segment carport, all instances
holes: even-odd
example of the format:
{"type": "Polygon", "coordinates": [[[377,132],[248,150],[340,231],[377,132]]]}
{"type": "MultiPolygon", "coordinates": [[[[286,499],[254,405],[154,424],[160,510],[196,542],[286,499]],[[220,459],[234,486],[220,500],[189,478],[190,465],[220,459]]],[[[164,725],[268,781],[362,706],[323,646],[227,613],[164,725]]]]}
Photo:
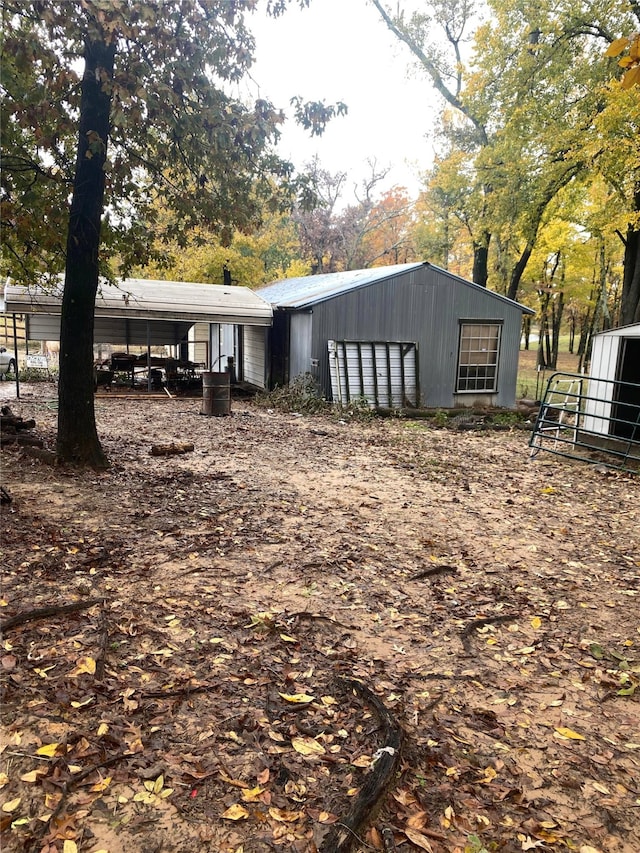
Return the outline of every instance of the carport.
{"type": "MultiPolygon", "coordinates": [[[[205,369],[210,370],[220,359],[221,353],[217,353],[220,327],[233,326],[238,328],[238,344],[235,361],[239,377],[252,372],[253,366],[245,364],[242,342],[244,326],[269,327],[272,322],[272,309],[270,304],[247,287],[139,279],[125,279],[114,283],[101,280],[95,306],[94,343],[146,347],[148,364],[151,364],[151,346],[179,346],[186,341],[189,329],[197,323],[208,324],[209,336],[205,369]]],[[[14,349],[17,360],[16,316],[24,315],[26,340],[59,341],[63,282],[60,278],[53,289],[20,285],[7,280],[2,308],[4,314],[13,315],[14,349]]]]}

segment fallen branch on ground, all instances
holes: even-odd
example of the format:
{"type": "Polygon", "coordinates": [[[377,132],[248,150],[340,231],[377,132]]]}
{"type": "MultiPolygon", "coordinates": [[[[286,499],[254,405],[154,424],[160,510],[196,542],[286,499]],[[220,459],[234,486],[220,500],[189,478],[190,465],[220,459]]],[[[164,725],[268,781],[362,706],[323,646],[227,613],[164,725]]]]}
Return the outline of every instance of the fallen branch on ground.
{"type": "Polygon", "coordinates": [[[194,450],[194,443],[170,443],[172,444],[160,445],[153,445],[151,448],[151,455],[156,456],[161,456],[185,454],[194,450]]]}
{"type": "Polygon", "coordinates": [[[330,617],[320,614],[316,614],[306,611],[300,611],[286,615],[288,619],[305,619],[323,621],[327,622],[330,624],[349,630],[360,630],[360,626],[348,625],[330,617]]]}
{"type": "Polygon", "coordinates": [[[519,614],[505,614],[501,615],[484,617],[473,620],[465,626],[461,633],[462,644],[465,650],[468,654],[472,654],[470,639],[474,634],[476,629],[492,624],[513,621],[519,618],[519,614]]]}
{"type": "Polygon", "coordinates": [[[399,758],[402,741],[402,731],[397,721],[378,697],[361,682],[350,679],[343,679],[346,686],[358,694],[375,713],[381,723],[384,746],[378,750],[370,772],[363,785],[348,815],[333,826],[323,841],[319,853],[348,853],[357,841],[366,823],[370,822],[394,775],[399,758]]]}
{"type": "Polygon", "coordinates": [[[54,605],[23,612],[0,622],[0,632],[3,632],[11,628],[42,619],[50,617],[74,612],[87,609],[97,604],[105,602],[103,598],[95,598],[64,605],[54,605]]]}
{"type": "Polygon", "coordinates": [[[408,580],[418,580],[427,577],[431,577],[440,574],[456,573],[457,571],[456,567],[448,565],[441,565],[427,568],[413,575],[409,576],[408,580]]]}
{"type": "Polygon", "coordinates": [[[47,834],[51,830],[64,807],[67,801],[69,794],[77,787],[79,783],[100,769],[114,764],[124,758],[131,757],[131,754],[123,753],[119,753],[110,757],[101,762],[95,764],[66,781],[62,787],[61,796],[54,810],[49,816],[41,828],[32,839],[30,845],[27,849],[33,853],[40,849],[41,843],[47,834]]]}

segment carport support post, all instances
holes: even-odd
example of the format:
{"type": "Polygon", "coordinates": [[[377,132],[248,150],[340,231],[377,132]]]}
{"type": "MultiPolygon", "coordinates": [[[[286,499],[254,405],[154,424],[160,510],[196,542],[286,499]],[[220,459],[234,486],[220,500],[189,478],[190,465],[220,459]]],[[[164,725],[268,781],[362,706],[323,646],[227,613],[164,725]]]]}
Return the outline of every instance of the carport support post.
{"type": "Polygon", "coordinates": [[[150,322],[148,319],[146,324],[147,340],[147,351],[148,383],[148,387],[147,389],[150,394],[151,391],[152,384],[151,379],[151,345],[150,326],[150,322]]]}
{"type": "MultiPolygon", "coordinates": [[[[15,371],[16,393],[16,399],[20,399],[20,393],[19,370],[18,357],[17,328],[16,315],[14,311],[12,315],[14,346],[15,371]]],[[[26,316],[25,319],[25,345],[27,338],[27,327],[26,316]]]]}

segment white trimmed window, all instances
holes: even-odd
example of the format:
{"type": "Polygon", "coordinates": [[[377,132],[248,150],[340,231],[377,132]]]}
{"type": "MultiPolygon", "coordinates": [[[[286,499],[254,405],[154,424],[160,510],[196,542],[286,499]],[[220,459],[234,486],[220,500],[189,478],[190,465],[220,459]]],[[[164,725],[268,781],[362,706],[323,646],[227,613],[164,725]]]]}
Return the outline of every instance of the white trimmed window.
{"type": "Polygon", "coordinates": [[[462,322],[460,326],[460,340],[456,388],[457,392],[491,392],[496,391],[501,334],[501,324],[495,323],[476,323],[462,322]]]}

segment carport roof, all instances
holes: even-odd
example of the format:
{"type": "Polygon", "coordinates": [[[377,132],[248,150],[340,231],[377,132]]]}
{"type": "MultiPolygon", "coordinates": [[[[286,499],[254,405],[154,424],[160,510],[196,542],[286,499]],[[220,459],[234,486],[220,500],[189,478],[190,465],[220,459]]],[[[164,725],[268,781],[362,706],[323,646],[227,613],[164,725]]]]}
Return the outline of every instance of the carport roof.
{"type": "MultiPolygon", "coordinates": [[[[102,280],[96,300],[95,317],[183,322],[191,324],[202,322],[265,326],[270,326],[272,321],[272,306],[256,293],[246,287],[138,279],[124,279],[114,285],[102,280]]],[[[62,298],[62,284],[54,291],[14,284],[8,281],[5,288],[2,310],[6,313],[60,315],[62,298]]]]}

